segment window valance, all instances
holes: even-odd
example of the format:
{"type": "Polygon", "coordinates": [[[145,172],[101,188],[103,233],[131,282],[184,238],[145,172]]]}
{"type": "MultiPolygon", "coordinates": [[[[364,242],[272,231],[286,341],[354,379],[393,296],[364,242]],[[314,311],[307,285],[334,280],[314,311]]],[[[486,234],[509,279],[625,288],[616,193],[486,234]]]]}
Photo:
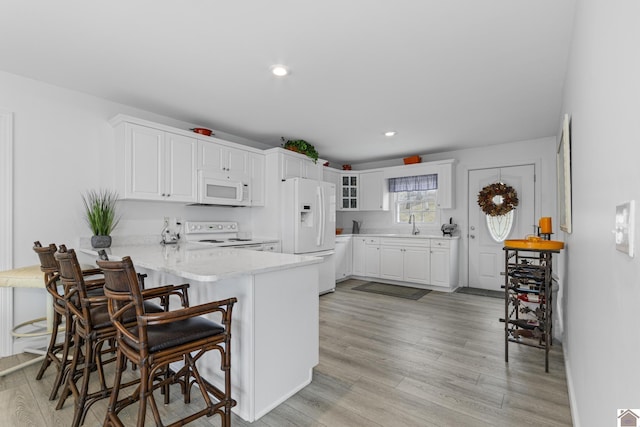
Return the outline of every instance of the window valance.
{"type": "Polygon", "coordinates": [[[438,188],[438,174],[429,174],[427,175],[411,176],[407,177],[389,178],[389,191],[392,192],[417,191],[433,190],[438,188]]]}

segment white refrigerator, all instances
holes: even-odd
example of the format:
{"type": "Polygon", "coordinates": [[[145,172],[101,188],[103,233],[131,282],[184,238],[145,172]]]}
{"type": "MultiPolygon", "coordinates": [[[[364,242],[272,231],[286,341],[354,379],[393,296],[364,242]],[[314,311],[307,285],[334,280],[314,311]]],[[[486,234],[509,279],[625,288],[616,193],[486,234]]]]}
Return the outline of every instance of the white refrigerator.
{"type": "Polygon", "coordinates": [[[319,294],[335,291],[335,267],[334,262],[335,242],[336,206],[335,184],[331,183],[301,178],[291,178],[284,181],[282,225],[282,250],[286,253],[322,257],[323,261],[319,266],[319,294]]]}

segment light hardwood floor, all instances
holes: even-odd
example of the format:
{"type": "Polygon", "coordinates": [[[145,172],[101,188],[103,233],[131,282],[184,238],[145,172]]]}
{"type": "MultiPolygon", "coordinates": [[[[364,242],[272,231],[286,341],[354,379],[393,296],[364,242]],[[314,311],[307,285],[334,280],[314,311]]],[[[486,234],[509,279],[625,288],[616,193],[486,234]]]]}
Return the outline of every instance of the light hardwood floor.
{"type": "MultiPolygon", "coordinates": [[[[338,427],[343,426],[568,426],[572,424],[561,347],[555,343],[550,355],[550,373],[544,373],[544,355],[542,350],[510,344],[510,362],[504,363],[503,324],[498,321],[504,308],[503,300],[482,296],[433,292],[415,301],[352,290],[362,281],[349,280],[339,284],[336,292],[320,297],[320,363],[315,369],[312,383],[255,423],[247,423],[234,415],[232,425],[265,427],[316,426],[338,427]]],[[[47,400],[54,374],[51,367],[40,382],[35,380],[38,364],[0,379],[0,426],[65,426],[70,424],[73,415],[70,401],[58,412],[54,403],[47,400]]],[[[101,426],[107,403],[104,399],[92,406],[84,426],[101,426]]],[[[183,405],[178,388],[172,390],[172,404],[160,408],[170,416],[189,410],[190,405],[183,405]]],[[[32,356],[24,354],[0,359],[0,370],[32,356]]],[[[191,426],[220,426],[219,416],[197,420],[191,426]]],[[[126,425],[135,425],[135,406],[123,416],[126,425]]]]}

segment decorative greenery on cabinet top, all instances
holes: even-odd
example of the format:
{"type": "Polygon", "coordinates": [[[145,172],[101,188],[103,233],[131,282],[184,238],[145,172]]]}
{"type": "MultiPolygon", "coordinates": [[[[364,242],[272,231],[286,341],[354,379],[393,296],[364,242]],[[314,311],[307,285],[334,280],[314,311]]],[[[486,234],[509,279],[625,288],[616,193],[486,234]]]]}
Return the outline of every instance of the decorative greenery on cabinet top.
{"type": "Polygon", "coordinates": [[[313,159],[314,163],[317,163],[318,157],[318,153],[313,145],[304,140],[287,140],[285,141],[284,137],[280,137],[284,143],[283,148],[306,155],[312,159],[313,159]]]}

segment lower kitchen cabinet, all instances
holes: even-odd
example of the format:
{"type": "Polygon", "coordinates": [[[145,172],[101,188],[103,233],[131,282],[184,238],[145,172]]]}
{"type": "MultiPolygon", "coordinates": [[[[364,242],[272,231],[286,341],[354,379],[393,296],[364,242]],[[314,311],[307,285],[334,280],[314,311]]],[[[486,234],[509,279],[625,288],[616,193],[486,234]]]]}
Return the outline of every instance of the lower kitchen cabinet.
{"type": "Polygon", "coordinates": [[[431,268],[430,281],[431,285],[454,288],[457,287],[459,275],[458,274],[458,249],[459,239],[446,239],[431,239],[431,268]]]}
{"type": "Polygon", "coordinates": [[[406,247],[404,254],[404,281],[416,283],[429,284],[434,284],[430,279],[432,271],[431,268],[431,260],[429,254],[429,248],[406,247]]]}
{"type": "Polygon", "coordinates": [[[341,281],[352,275],[352,240],[350,236],[345,236],[343,237],[337,237],[335,244],[335,277],[336,281],[341,281]]]}
{"type": "Polygon", "coordinates": [[[404,276],[404,249],[399,247],[389,246],[383,246],[381,252],[381,267],[380,265],[381,278],[393,280],[403,280],[404,276]]]}
{"type": "Polygon", "coordinates": [[[379,277],[380,271],[380,237],[353,236],[352,241],[352,274],[356,276],[364,276],[374,278],[379,277]]]}
{"type": "Polygon", "coordinates": [[[381,244],[380,277],[385,279],[402,281],[425,284],[430,284],[430,241],[427,239],[394,239],[382,239],[381,244]]]}
{"type": "Polygon", "coordinates": [[[352,274],[356,276],[365,276],[365,249],[366,237],[362,236],[352,236],[352,274]]]}
{"type": "Polygon", "coordinates": [[[380,238],[367,238],[367,240],[365,243],[365,260],[364,264],[365,270],[365,276],[369,277],[376,278],[380,276],[380,261],[381,257],[380,250],[380,238]]]}
{"type": "Polygon", "coordinates": [[[388,237],[362,236],[352,236],[352,275],[364,279],[378,279],[389,283],[425,285],[429,287],[437,287],[446,290],[454,290],[458,284],[458,245],[459,239],[442,238],[388,237]]]}

